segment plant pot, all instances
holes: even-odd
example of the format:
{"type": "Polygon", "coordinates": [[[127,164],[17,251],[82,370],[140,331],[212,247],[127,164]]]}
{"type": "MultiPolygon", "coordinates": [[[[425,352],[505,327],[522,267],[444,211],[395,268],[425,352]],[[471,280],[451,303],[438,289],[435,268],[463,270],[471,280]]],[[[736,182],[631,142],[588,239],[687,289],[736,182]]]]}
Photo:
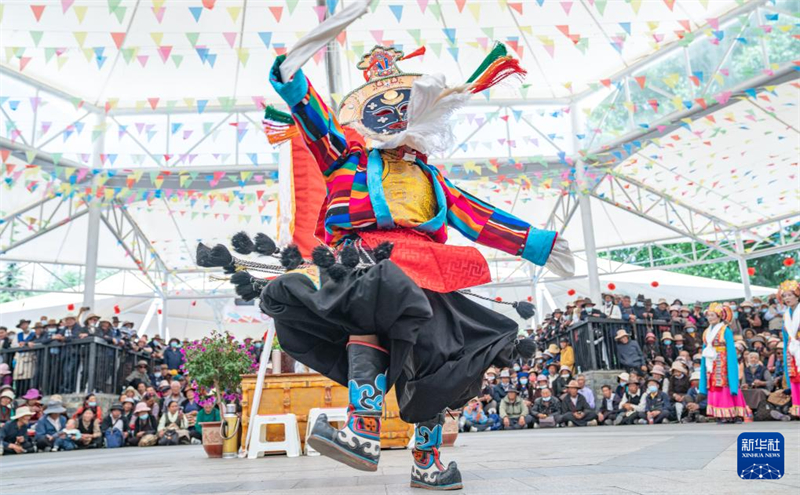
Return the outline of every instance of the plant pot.
{"type": "Polygon", "coordinates": [[[442,443],[444,447],[449,447],[453,446],[458,436],[459,430],[459,419],[461,412],[453,411],[445,414],[445,422],[442,431],[442,443]]]}
{"type": "Polygon", "coordinates": [[[215,421],[213,422],[204,422],[200,423],[202,428],[202,442],[204,450],[209,458],[222,458],[223,452],[223,439],[220,433],[221,423],[220,421],[215,421]]]}

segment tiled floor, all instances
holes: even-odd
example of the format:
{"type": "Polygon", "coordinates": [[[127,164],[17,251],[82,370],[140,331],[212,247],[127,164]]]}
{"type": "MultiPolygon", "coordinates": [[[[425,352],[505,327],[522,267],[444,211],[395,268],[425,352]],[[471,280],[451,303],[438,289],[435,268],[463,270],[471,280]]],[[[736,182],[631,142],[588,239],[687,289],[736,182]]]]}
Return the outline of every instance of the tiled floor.
{"type": "MultiPolygon", "coordinates": [[[[463,493],[507,494],[548,493],[660,493],[709,495],[719,493],[800,493],[800,422],[718,426],[714,424],[579,428],[462,434],[455,447],[443,450],[443,461],[457,460],[465,482],[463,493]],[[736,476],[736,438],[742,431],[778,431],[784,435],[786,443],[786,475],[779,481],[742,481],[736,476]]],[[[292,495],[315,494],[372,494],[421,493],[408,487],[411,457],[407,450],[383,451],[379,470],[375,473],[358,472],[321,457],[288,458],[279,456],[250,460],[207,459],[199,446],[128,448],[113,450],[55,453],[0,457],[0,491],[3,495],[52,492],[90,494],[212,494],[283,493],[292,495]]]]}

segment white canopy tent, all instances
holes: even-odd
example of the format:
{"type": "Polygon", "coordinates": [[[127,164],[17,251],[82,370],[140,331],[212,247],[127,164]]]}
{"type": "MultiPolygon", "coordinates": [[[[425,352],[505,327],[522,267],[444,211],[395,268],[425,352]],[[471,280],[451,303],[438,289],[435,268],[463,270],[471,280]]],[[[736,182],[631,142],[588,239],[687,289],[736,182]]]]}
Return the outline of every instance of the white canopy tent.
{"type": "MultiPolygon", "coordinates": [[[[461,186],[540,227],[559,230],[587,265],[583,280],[560,281],[509,256],[487,250],[499,291],[507,272],[548,288],[557,301],[563,286],[598,298],[602,279],[621,279],[620,272],[721,261],[738,261],[744,282],[740,297],[761,291],[748,285],[747,260],[760,256],[799,249],[800,200],[798,87],[796,61],[800,59],[799,0],[624,2],[397,1],[376,1],[373,10],[303,68],[320,92],[334,102],[363,79],[353,63],[376,42],[400,47],[408,52],[425,44],[427,55],[403,63],[404,71],[443,71],[451,84],[461,83],[496,40],[505,42],[529,73],[525,85],[478,95],[455,118],[456,146],[434,160],[461,186]],[[634,266],[596,266],[597,252],[626,246],[642,249],[675,242],[692,242],[694,253],[634,266]]],[[[183,305],[230,295],[230,290],[194,265],[193,250],[198,241],[214,245],[240,230],[276,232],[279,149],[270,147],[259,130],[262,104],[280,102],[267,83],[269,65],[328,11],[339,11],[348,1],[274,0],[54,2],[7,1],[0,16],[0,41],[6,49],[0,65],[0,148],[4,165],[0,214],[0,263],[16,263],[23,275],[13,289],[52,292],[53,282],[75,269],[92,290],[78,292],[98,311],[104,296],[122,298],[135,294],[114,282],[94,284],[98,271],[109,270],[148,287],[135,295],[158,299],[173,335],[182,324],[172,316],[205,319],[183,305]]],[[[636,275],[630,273],[626,291],[637,292],[636,275]]]]}

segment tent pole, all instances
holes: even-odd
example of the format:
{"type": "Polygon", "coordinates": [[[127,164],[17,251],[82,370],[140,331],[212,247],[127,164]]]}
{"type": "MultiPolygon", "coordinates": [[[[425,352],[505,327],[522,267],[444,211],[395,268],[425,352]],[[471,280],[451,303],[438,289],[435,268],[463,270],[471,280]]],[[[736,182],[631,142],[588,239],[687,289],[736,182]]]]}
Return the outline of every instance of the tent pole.
{"type": "Polygon", "coordinates": [[[744,296],[746,300],[752,300],[752,293],[750,276],[748,270],[747,261],[744,257],[744,248],[740,230],[735,232],[735,244],[738,257],[738,263],[740,274],[742,280],[744,292],[744,296]]]}
{"type": "MultiPolygon", "coordinates": [[[[84,275],[84,288],[83,307],[94,307],[97,276],[99,239],[99,231],[102,211],[101,198],[95,196],[89,204],[85,268],[84,275]]],[[[105,115],[96,113],[95,122],[95,128],[101,131],[93,143],[92,162],[92,168],[97,169],[103,168],[101,157],[104,151],[105,127],[105,115]]],[[[100,184],[100,174],[96,174],[92,180],[92,188],[95,192],[100,184]]]]}
{"type": "MultiPolygon", "coordinates": [[[[576,184],[578,188],[579,203],[587,264],[589,287],[589,295],[596,305],[601,299],[599,273],[598,269],[596,245],[593,227],[591,204],[591,192],[586,177],[586,166],[582,160],[577,159],[575,163],[575,170],[576,184]]],[[[580,148],[580,142],[577,136],[580,132],[579,111],[577,105],[573,103],[570,108],[571,120],[571,129],[573,145],[573,153],[577,153],[580,148]]]]}

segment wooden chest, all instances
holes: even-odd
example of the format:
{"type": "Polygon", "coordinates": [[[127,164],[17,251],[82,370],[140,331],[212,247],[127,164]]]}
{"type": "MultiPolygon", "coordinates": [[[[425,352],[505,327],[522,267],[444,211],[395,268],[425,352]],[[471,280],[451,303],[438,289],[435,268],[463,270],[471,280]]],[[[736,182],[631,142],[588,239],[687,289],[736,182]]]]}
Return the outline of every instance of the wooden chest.
{"type": "MultiPolygon", "coordinates": [[[[283,373],[285,374],[266,375],[259,411],[259,415],[292,413],[296,415],[299,425],[301,442],[305,445],[305,437],[309,410],[314,408],[348,407],[348,389],[317,373],[307,374],[283,373]]],[[[407,448],[414,433],[414,426],[401,420],[395,393],[393,389],[386,393],[381,435],[381,448],[407,448]]],[[[243,410],[242,421],[242,438],[246,438],[250,414],[256,387],[257,375],[242,375],[242,406],[243,410]]],[[[269,441],[281,441],[284,435],[282,426],[269,426],[267,432],[269,441]]]]}

